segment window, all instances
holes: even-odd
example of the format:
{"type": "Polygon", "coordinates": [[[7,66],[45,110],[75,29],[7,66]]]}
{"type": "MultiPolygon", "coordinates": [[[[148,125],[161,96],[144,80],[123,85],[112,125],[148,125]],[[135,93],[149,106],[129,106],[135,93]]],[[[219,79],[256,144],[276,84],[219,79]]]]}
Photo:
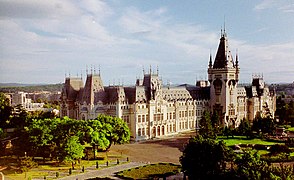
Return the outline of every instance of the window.
{"type": "Polygon", "coordinates": [[[229,115],[235,115],[235,113],[234,109],[230,109],[229,111],[229,115]]]}
{"type": "Polygon", "coordinates": [[[141,128],[139,128],[138,131],[138,136],[141,136],[141,128]]]}
{"type": "Polygon", "coordinates": [[[141,115],[138,115],[138,123],[141,123],[141,115]]]}

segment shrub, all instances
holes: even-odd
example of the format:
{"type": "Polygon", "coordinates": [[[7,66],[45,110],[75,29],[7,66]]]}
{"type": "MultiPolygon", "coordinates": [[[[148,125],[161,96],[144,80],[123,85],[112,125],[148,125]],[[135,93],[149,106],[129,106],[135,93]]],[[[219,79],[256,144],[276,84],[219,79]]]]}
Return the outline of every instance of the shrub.
{"type": "Polygon", "coordinates": [[[285,144],[289,147],[294,147],[294,138],[288,138],[288,139],[285,144]]]}
{"type": "Polygon", "coordinates": [[[281,164],[280,163],[280,167],[274,167],[274,166],[270,168],[270,171],[274,174],[282,179],[294,179],[294,167],[288,166],[281,164]]]}
{"type": "Polygon", "coordinates": [[[20,171],[22,172],[26,172],[30,169],[38,166],[38,164],[32,160],[32,157],[22,157],[21,159],[20,157],[19,163],[20,171]]]}
{"type": "Polygon", "coordinates": [[[287,145],[284,145],[276,144],[272,146],[271,145],[270,152],[273,154],[284,153],[288,153],[287,154],[291,152],[291,151],[287,145]]]}
{"type": "Polygon", "coordinates": [[[294,161],[294,156],[288,156],[287,154],[283,153],[275,155],[268,156],[270,155],[263,155],[261,158],[261,160],[271,163],[290,162],[294,161]]]}
{"type": "Polygon", "coordinates": [[[260,144],[255,144],[253,148],[257,150],[267,150],[267,147],[269,146],[260,144]]]}

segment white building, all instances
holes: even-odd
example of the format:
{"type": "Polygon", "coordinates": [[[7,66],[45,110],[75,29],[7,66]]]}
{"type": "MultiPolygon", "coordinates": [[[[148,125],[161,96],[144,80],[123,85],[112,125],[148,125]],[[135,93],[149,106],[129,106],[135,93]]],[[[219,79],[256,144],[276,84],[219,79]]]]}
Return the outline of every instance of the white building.
{"type": "Polygon", "coordinates": [[[237,127],[242,119],[246,118],[251,121],[258,115],[263,115],[269,112],[274,116],[275,108],[275,93],[270,91],[263,81],[263,77],[254,77],[251,86],[238,86],[240,67],[239,69],[237,54],[235,62],[228,47],[227,36],[224,32],[221,36],[217,54],[213,63],[210,55],[208,70],[208,79],[210,83],[203,81],[199,81],[196,85],[164,86],[159,76],[158,72],[152,72],[151,70],[147,73],[144,72],[144,79],[138,79],[135,85],[131,87],[117,86],[103,86],[100,74],[88,74],[84,87],[82,78],[66,78],[61,97],[61,116],[66,116],[76,119],[94,119],[100,114],[105,114],[122,118],[126,121],[131,131],[132,137],[136,140],[140,140],[169,135],[176,134],[180,132],[192,130],[198,127],[199,121],[202,115],[205,110],[218,113],[223,125],[237,127]]]}

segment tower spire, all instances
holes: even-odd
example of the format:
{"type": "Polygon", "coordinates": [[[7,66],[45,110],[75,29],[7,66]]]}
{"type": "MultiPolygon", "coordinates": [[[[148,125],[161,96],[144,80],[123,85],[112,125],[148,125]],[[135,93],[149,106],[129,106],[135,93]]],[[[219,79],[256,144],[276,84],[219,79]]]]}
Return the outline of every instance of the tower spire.
{"type": "Polygon", "coordinates": [[[152,68],[150,64],[150,70],[149,68],[150,74],[151,76],[152,73],[152,68]]]}
{"type": "Polygon", "coordinates": [[[212,57],[211,52],[210,50],[210,55],[209,64],[209,68],[212,68],[212,57]]]}
{"type": "Polygon", "coordinates": [[[239,63],[238,58],[238,49],[236,49],[236,67],[238,68],[239,63]]]}
{"type": "Polygon", "coordinates": [[[224,36],[226,36],[226,25],[225,27],[226,23],[225,25],[226,18],[225,20],[225,14],[224,16],[224,36]]]}

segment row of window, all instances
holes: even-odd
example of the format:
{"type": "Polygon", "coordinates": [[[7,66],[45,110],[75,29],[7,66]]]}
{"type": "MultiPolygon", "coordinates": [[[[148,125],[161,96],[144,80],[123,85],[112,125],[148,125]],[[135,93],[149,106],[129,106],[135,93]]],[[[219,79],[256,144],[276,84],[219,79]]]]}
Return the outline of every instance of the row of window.
{"type": "MultiPolygon", "coordinates": [[[[188,128],[192,129],[196,127],[196,122],[194,121],[188,121],[190,122],[185,121],[181,121],[179,124],[179,130],[188,129],[188,128]]],[[[165,134],[164,129],[165,131],[165,127],[163,126],[156,126],[158,127],[153,127],[153,132],[154,136],[157,130],[157,136],[163,135],[165,134]]],[[[145,127],[147,128],[138,128],[137,132],[138,136],[142,136],[149,135],[149,127],[145,127]]],[[[172,124],[168,124],[166,127],[166,132],[169,133],[176,132],[176,124],[174,123],[172,124]]]]}
{"type": "Polygon", "coordinates": [[[159,121],[163,120],[163,114],[161,113],[159,114],[154,114],[153,117],[154,122],[155,121],[159,121]]]}
{"type": "Polygon", "coordinates": [[[137,117],[138,121],[138,123],[144,122],[148,122],[147,121],[149,118],[148,114],[146,115],[138,115],[138,119],[137,117]]]}
{"type": "Polygon", "coordinates": [[[121,106],[121,109],[129,109],[129,107],[127,106],[121,106]]]}
{"type": "Polygon", "coordinates": [[[185,121],[181,121],[180,123],[179,121],[179,130],[187,129],[190,128],[191,129],[196,127],[196,122],[194,121],[187,121],[189,122],[185,121]]]}
{"type": "Polygon", "coordinates": [[[143,105],[145,104],[141,105],[138,105],[138,109],[142,109],[147,108],[147,105],[143,105]]]}
{"type": "Polygon", "coordinates": [[[130,120],[128,115],[123,115],[122,118],[126,123],[130,123],[130,120]]]}
{"type": "Polygon", "coordinates": [[[167,114],[167,119],[175,119],[175,112],[170,112],[168,113],[167,114]]]}
{"type": "Polygon", "coordinates": [[[197,109],[196,112],[196,116],[201,117],[203,113],[203,110],[199,109],[197,109]]]}

